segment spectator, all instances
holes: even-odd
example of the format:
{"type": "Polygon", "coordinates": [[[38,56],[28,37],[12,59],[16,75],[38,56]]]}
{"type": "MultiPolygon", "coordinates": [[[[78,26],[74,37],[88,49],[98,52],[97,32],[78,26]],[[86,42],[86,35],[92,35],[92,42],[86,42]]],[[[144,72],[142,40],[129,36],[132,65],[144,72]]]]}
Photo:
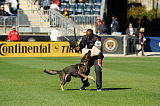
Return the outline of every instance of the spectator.
{"type": "Polygon", "coordinates": [[[70,5],[71,3],[75,3],[77,1],[75,0],[69,0],[70,5]]]}
{"type": "Polygon", "coordinates": [[[112,22],[110,28],[111,26],[111,34],[114,34],[114,32],[118,32],[119,26],[119,24],[117,20],[117,17],[113,16],[112,17],[112,22]]]}
{"type": "Polygon", "coordinates": [[[64,8],[63,13],[62,12],[63,16],[65,16],[67,18],[69,18],[69,12],[67,8],[64,8]]]}
{"type": "Polygon", "coordinates": [[[102,19],[101,21],[100,17],[97,17],[96,22],[96,33],[99,33],[99,27],[102,23],[102,19]]]}
{"type": "Polygon", "coordinates": [[[11,10],[10,12],[10,7],[8,2],[5,2],[4,5],[4,11],[8,13],[10,15],[12,15],[11,10]]]}
{"type": "Polygon", "coordinates": [[[50,37],[51,41],[59,41],[58,37],[61,37],[62,36],[59,31],[58,26],[54,26],[53,31],[52,29],[50,37]]]}
{"type": "Polygon", "coordinates": [[[52,3],[48,0],[44,0],[42,5],[44,9],[45,10],[49,10],[50,8],[50,4],[52,3]]]}
{"type": "Polygon", "coordinates": [[[59,7],[56,3],[55,5],[55,1],[53,1],[50,7],[51,10],[55,10],[58,11],[59,9],[59,7]]]}
{"type": "Polygon", "coordinates": [[[84,3],[84,1],[82,0],[78,0],[79,3],[84,3]]]}
{"type": "MultiPolygon", "coordinates": [[[[139,35],[139,42],[141,46],[141,48],[138,52],[142,51],[142,56],[144,56],[144,48],[145,40],[146,40],[144,36],[144,33],[145,29],[144,28],[140,28],[139,35]]],[[[138,53],[137,52],[137,54],[138,54],[138,53]]]]}
{"type": "Polygon", "coordinates": [[[17,0],[6,0],[6,2],[11,3],[11,11],[12,13],[16,13],[17,12],[17,8],[18,4],[17,0]]]}
{"type": "Polygon", "coordinates": [[[60,1],[58,0],[53,0],[52,3],[53,5],[54,3],[57,4],[59,7],[60,5],[60,1]]]}
{"type": "Polygon", "coordinates": [[[8,36],[8,41],[20,41],[20,36],[18,31],[16,31],[16,27],[14,25],[12,28],[12,32],[11,30],[8,36]]]}
{"type": "Polygon", "coordinates": [[[102,20],[102,24],[99,25],[99,34],[107,34],[107,28],[104,22],[102,20]]]}
{"type": "Polygon", "coordinates": [[[4,8],[2,4],[0,7],[0,16],[9,16],[9,14],[8,13],[4,11],[4,8]]]}
{"type": "Polygon", "coordinates": [[[137,34],[137,28],[133,28],[132,24],[130,22],[129,27],[128,29],[127,27],[126,34],[128,35],[127,39],[128,43],[129,51],[131,54],[136,53],[136,48],[137,34]]]}

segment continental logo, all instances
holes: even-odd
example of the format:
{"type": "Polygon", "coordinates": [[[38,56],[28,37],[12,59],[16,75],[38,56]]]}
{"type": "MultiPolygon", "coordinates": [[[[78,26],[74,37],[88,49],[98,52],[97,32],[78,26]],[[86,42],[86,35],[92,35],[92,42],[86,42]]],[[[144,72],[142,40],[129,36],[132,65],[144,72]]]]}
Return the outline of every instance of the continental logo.
{"type": "Polygon", "coordinates": [[[4,56],[10,53],[13,53],[11,54],[16,53],[50,53],[51,52],[50,49],[50,44],[46,45],[41,44],[37,46],[27,46],[19,44],[11,45],[13,46],[6,44],[8,43],[4,43],[0,44],[0,55],[3,55],[4,56]]]}
{"type": "Polygon", "coordinates": [[[118,43],[116,39],[112,38],[107,38],[104,42],[103,46],[105,51],[108,52],[115,52],[116,51],[118,47],[118,43]]]}
{"type": "Polygon", "coordinates": [[[7,56],[14,57],[33,57],[33,55],[36,56],[72,56],[79,55],[79,53],[74,50],[76,49],[71,48],[68,42],[48,42],[50,43],[44,42],[0,42],[0,56],[7,57],[7,56]]]}

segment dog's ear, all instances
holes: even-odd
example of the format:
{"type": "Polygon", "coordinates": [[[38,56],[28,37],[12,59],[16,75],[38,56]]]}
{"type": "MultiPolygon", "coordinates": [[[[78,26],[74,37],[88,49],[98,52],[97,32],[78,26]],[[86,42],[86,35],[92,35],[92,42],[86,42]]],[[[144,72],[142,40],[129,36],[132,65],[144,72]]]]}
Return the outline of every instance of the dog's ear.
{"type": "Polygon", "coordinates": [[[91,53],[91,50],[89,50],[88,53],[91,53]]]}

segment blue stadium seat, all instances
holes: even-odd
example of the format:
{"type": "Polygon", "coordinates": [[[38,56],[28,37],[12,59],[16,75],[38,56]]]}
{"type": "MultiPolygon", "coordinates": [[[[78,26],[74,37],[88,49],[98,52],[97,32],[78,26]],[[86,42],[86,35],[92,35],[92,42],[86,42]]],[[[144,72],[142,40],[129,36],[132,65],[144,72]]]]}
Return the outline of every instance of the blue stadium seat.
{"type": "Polygon", "coordinates": [[[69,11],[69,15],[75,14],[74,13],[74,9],[73,8],[69,8],[68,11],[69,11]]]}
{"type": "Polygon", "coordinates": [[[94,0],[89,0],[88,3],[94,3],[94,0]]]}
{"type": "Polygon", "coordinates": [[[63,0],[63,3],[69,3],[69,0],[63,0]]]}
{"type": "Polygon", "coordinates": [[[95,15],[100,15],[100,11],[98,11],[94,10],[92,14],[95,15]]]}
{"type": "Polygon", "coordinates": [[[101,7],[101,5],[94,4],[94,9],[100,9],[101,7]]]}
{"type": "Polygon", "coordinates": [[[68,8],[68,4],[66,3],[61,3],[61,8],[68,8]]]}
{"type": "Polygon", "coordinates": [[[88,11],[86,10],[82,13],[85,15],[91,15],[91,11],[88,11]]]}
{"type": "Polygon", "coordinates": [[[95,3],[101,3],[101,0],[95,0],[95,3]]]}
{"type": "Polygon", "coordinates": [[[76,9],[77,8],[75,3],[71,3],[73,4],[69,4],[69,8],[76,9]]]}
{"type": "Polygon", "coordinates": [[[79,14],[83,14],[83,10],[84,9],[80,8],[76,10],[75,14],[78,15],[79,14]]]}
{"type": "Polygon", "coordinates": [[[60,1],[62,4],[64,0],[60,0],[60,1]]]}
{"type": "Polygon", "coordinates": [[[91,10],[92,9],[92,5],[85,5],[85,9],[87,10],[91,10]]]}
{"type": "Polygon", "coordinates": [[[84,9],[84,3],[77,3],[77,9],[84,9]]]}
{"type": "Polygon", "coordinates": [[[60,10],[59,10],[62,15],[64,8],[60,8],[60,10]]]}

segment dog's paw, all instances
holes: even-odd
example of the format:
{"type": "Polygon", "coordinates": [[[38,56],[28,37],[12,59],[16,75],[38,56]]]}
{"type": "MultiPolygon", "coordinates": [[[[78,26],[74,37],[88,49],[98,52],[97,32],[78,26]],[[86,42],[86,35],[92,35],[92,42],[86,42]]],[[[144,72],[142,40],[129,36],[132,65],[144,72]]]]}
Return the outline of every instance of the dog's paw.
{"type": "Polygon", "coordinates": [[[45,70],[42,72],[46,72],[46,68],[45,70]]]}
{"type": "Polygon", "coordinates": [[[87,80],[87,78],[86,76],[83,80],[83,81],[87,80]]]}

